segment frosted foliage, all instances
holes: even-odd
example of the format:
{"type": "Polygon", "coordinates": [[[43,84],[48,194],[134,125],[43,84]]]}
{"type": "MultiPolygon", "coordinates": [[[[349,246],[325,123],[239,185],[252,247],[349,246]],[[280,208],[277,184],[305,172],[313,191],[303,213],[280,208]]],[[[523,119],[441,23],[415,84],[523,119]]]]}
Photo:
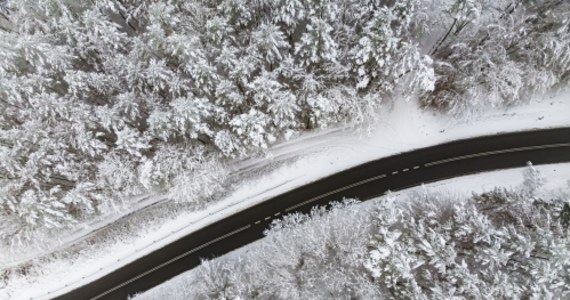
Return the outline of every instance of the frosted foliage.
{"type": "Polygon", "coordinates": [[[307,26],[307,30],[301,38],[300,42],[295,50],[295,54],[299,56],[302,64],[305,65],[314,64],[324,62],[335,62],[336,60],[337,51],[336,50],[337,46],[330,34],[333,28],[324,21],[316,17],[314,17],[309,20],[309,24],[307,26]]]}
{"type": "Polygon", "coordinates": [[[558,250],[568,251],[568,228],[562,225],[560,218],[556,217],[568,199],[537,200],[524,193],[515,193],[505,190],[497,189],[490,192],[475,196],[467,201],[459,202],[447,196],[422,194],[412,196],[407,205],[393,204],[381,208],[376,221],[377,233],[373,241],[374,247],[365,263],[366,267],[378,283],[398,298],[426,299],[439,298],[538,298],[547,293],[558,299],[569,293],[566,282],[568,262],[558,263],[558,250]]]}
{"type": "Polygon", "coordinates": [[[489,1],[473,0],[456,0],[451,2],[453,3],[448,10],[448,12],[453,18],[459,22],[464,23],[477,23],[482,15],[483,4],[489,5],[489,1]]]}
{"type": "Polygon", "coordinates": [[[374,203],[356,205],[354,201],[333,204],[328,208],[315,208],[308,214],[293,213],[274,222],[265,239],[242,252],[203,263],[193,274],[190,280],[157,290],[140,298],[157,298],[167,292],[170,299],[425,299],[545,299],[562,299],[570,294],[567,275],[570,264],[569,232],[570,196],[567,192],[550,192],[541,190],[542,198],[531,195],[523,189],[519,191],[498,188],[487,192],[467,197],[426,191],[412,192],[399,196],[387,195],[374,203]]]}
{"type": "Polygon", "coordinates": [[[328,212],[322,208],[312,211],[310,215],[293,214],[273,224],[273,228],[268,234],[268,238],[245,256],[229,261],[219,261],[205,262],[198,270],[195,285],[189,286],[175,299],[182,299],[189,296],[198,299],[320,299],[334,297],[341,299],[358,298],[370,298],[376,289],[366,278],[364,270],[358,263],[366,252],[365,240],[351,239],[355,235],[368,236],[365,215],[354,208],[353,201],[340,204],[336,204],[332,210],[328,212]]]}
{"type": "MultiPolygon", "coordinates": [[[[430,60],[421,60],[419,45],[410,38],[415,32],[414,25],[412,19],[421,7],[421,0],[416,5],[415,1],[401,1],[391,7],[382,7],[378,10],[371,13],[369,19],[364,25],[363,34],[353,51],[353,59],[357,68],[358,79],[357,88],[362,89],[372,88],[382,93],[391,93],[399,79],[410,72],[417,71],[419,77],[425,78],[425,73],[429,74],[429,68],[425,68],[424,64],[430,60]]],[[[419,85],[429,90],[430,83],[419,85]]]]}
{"type": "Polygon", "coordinates": [[[222,181],[227,177],[227,170],[223,168],[215,158],[209,157],[204,157],[203,160],[196,162],[200,164],[200,168],[188,169],[172,175],[173,179],[169,191],[169,196],[176,201],[183,202],[196,202],[208,200],[219,191],[218,187],[222,181]]]}
{"type": "Polygon", "coordinates": [[[236,150],[240,149],[241,147],[240,141],[230,132],[228,131],[219,131],[216,135],[214,141],[215,144],[224,155],[231,155],[236,152],[236,150]]]}
{"type": "Polygon", "coordinates": [[[98,179],[106,188],[112,190],[113,193],[119,193],[124,192],[128,194],[134,192],[140,188],[138,178],[136,172],[136,163],[124,160],[123,160],[117,152],[107,154],[104,160],[97,165],[98,179]]]}
{"type": "Polygon", "coordinates": [[[510,105],[526,101],[533,95],[554,88],[566,86],[568,82],[570,38],[570,25],[568,21],[570,14],[570,2],[549,0],[516,2],[506,1],[474,1],[459,0],[451,2],[451,6],[443,12],[449,15],[449,20],[438,25],[442,34],[431,53],[435,63],[435,72],[437,79],[434,91],[424,95],[423,100],[426,105],[438,106],[458,115],[477,113],[490,106],[510,105]]]}
{"type": "Polygon", "coordinates": [[[269,123],[269,119],[267,115],[255,109],[251,109],[248,113],[241,114],[233,118],[229,123],[232,127],[233,130],[243,142],[247,145],[249,144],[255,147],[266,148],[270,142],[274,141],[274,138],[272,134],[267,132],[267,128],[269,123]]]}
{"type": "Polygon", "coordinates": [[[533,166],[531,162],[527,162],[527,167],[523,173],[524,180],[523,184],[522,189],[526,190],[530,195],[535,195],[538,190],[545,184],[546,180],[537,169],[533,166]]]}
{"type": "Polygon", "coordinates": [[[285,49],[289,47],[289,45],[285,40],[285,35],[281,32],[277,26],[272,24],[273,25],[261,25],[259,29],[255,32],[253,38],[257,45],[259,49],[261,56],[265,58],[269,63],[282,60],[282,49],[285,49]]]}

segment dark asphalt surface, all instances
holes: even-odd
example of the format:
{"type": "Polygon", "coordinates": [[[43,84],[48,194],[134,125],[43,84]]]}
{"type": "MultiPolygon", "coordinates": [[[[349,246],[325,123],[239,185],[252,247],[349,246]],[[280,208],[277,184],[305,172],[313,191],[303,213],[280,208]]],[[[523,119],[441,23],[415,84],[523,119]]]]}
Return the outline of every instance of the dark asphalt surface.
{"type": "Polygon", "coordinates": [[[525,166],[527,161],[532,161],[535,165],[570,161],[570,128],[506,134],[457,141],[389,157],[361,165],[288,192],[215,223],[166,246],[123,267],[89,284],[56,298],[69,300],[88,299],[125,299],[130,295],[147,290],[173,277],[198,265],[202,258],[212,258],[236,249],[263,237],[263,232],[274,218],[276,213],[307,212],[314,206],[340,200],[344,197],[353,197],[365,200],[384,194],[387,190],[396,190],[424,183],[477,172],[525,166]],[[181,255],[185,255],[167,264],[165,263],[181,255]],[[315,201],[294,207],[311,199],[315,201]],[[144,273],[154,268],[152,272],[144,273]]]}

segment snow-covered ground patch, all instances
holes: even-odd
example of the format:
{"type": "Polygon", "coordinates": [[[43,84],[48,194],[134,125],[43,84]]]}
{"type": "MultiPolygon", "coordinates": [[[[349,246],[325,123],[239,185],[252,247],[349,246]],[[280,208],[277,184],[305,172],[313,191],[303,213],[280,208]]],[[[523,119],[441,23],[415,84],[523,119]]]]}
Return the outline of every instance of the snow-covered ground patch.
{"type": "MultiPolygon", "coordinates": [[[[520,186],[524,179],[524,168],[514,168],[512,169],[486,172],[444,180],[424,185],[403,190],[393,193],[394,198],[417,192],[423,189],[427,189],[431,194],[453,194],[458,196],[457,199],[463,199],[473,194],[480,194],[491,191],[495,188],[500,187],[511,189],[515,189],[520,186]]],[[[133,300],[158,299],[162,298],[175,299],[182,299],[186,297],[192,289],[193,283],[196,282],[197,269],[193,269],[178,276],[150,290],[136,296],[133,300]]],[[[570,163],[562,163],[549,165],[535,166],[542,176],[547,179],[545,183],[540,190],[550,192],[565,188],[570,185],[570,163]]],[[[218,259],[232,258],[242,255],[256,248],[259,241],[256,242],[227,254],[218,259]]],[[[359,204],[363,206],[373,207],[379,198],[359,204]]]]}
{"type": "MultiPolygon", "coordinates": [[[[391,109],[384,109],[377,122],[369,127],[369,134],[353,128],[337,128],[308,134],[278,145],[269,150],[268,157],[245,160],[231,166],[233,176],[238,177],[248,173],[249,178],[241,178],[239,186],[228,195],[199,211],[180,211],[158,228],[149,229],[141,225],[140,233],[136,237],[128,236],[117,237],[115,242],[93,251],[87,248],[73,250],[75,254],[70,261],[65,255],[57,256],[25,275],[13,276],[0,287],[0,299],[45,299],[60,294],[106,274],[187,234],[232,214],[282,193],[335,173],[372,160],[449,141],[498,133],[570,126],[570,120],[566,114],[570,109],[570,93],[566,92],[555,96],[538,99],[526,106],[490,111],[475,120],[464,121],[424,111],[417,107],[414,101],[395,101],[391,109]]],[[[161,201],[163,197],[154,197],[153,201],[161,201]]]]}

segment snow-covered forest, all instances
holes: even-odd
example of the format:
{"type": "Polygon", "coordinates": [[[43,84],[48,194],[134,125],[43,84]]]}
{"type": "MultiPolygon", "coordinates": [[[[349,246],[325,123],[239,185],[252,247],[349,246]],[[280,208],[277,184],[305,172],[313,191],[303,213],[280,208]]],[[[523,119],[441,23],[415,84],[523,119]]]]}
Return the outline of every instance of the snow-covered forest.
{"type": "Polygon", "coordinates": [[[409,191],[400,196],[386,195],[369,204],[357,204],[353,200],[314,210],[309,215],[293,214],[274,222],[265,239],[238,252],[212,261],[206,261],[195,270],[144,294],[134,299],[225,299],[229,300],[262,299],[565,299],[570,293],[570,280],[568,271],[570,267],[570,186],[558,191],[542,189],[545,179],[531,166],[524,171],[524,183],[513,189],[497,188],[470,196],[459,196],[449,192],[409,191]]]}
{"type": "Polygon", "coordinates": [[[129,0],[0,0],[0,241],[15,245],[34,239],[39,231],[77,227],[85,220],[112,212],[122,199],[152,191],[172,191],[177,200],[195,200],[215,194],[223,184],[225,160],[256,154],[271,144],[307,130],[348,122],[356,125],[375,117],[375,111],[395,94],[417,99],[427,108],[459,115],[476,113],[489,107],[522,103],[532,95],[567,85],[570,78],[570,2],[559,0],[514,1],[508,0],[285,0],[275,1],[217,0],[171,1],[129,0]]]}

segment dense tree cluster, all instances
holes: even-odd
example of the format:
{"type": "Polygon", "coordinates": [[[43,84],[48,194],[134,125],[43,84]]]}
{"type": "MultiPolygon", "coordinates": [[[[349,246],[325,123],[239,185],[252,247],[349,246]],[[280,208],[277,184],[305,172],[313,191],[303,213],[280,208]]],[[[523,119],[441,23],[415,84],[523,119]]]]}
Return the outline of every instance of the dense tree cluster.
{"type": "Polygon", "coordinates": [[[401,1],[303,0],[255,1],[237,0],[151,1],[117,0],[8,0],[0,2],[0,223],[2,241],[31,237],[36,228],[64,228],[114,207],[112,199],[151,190],[175,188],[183,198],[195,199],[215,191],[224,175],[215,160],[248,155],[300,131],[342,122],[360,122],[373,116],[383,99],[398,89],[422,95],[422,102],[458,112],[485,105],[517,101],[529,90],[542,90],[568,80],[570,61],[568,54],[568,2],[551,0],[527,1],[405,0],[401,1]],[[441,34],[435,49],[430,53],[430,41],[441,34]]]}
{"type": "Polygon", "coordinates": [[[557,0],[512,1],[461,0],[455,2],[443,11],[445,21],[439,29],[444,33],[430,53],[434,61],[434,68],[437,78],[434,91],[426,94],[422,98],[423,103],[429,106],[439,107],[456,114],[475,113],[487,107],[517,104],[535,94],[543,92],[557,86],[566,86],[570,79],[570,2],[557,0]]]}
{"type": "MultiPolygon", "coordinates": [[[[373,1],[359,5],[349,2],[327,1],[134,1],[101,0],[95,1],[19,0],[3,2],[1,18],[0,77],[0,201],[4,237],[39,227],[58,228],[71,225],[79,219],[102,212],[111,198],[157,188],[184,187],[213,172],[204,171],[218,156],[233,157],[248,154],[299,131],[343,121],[362,121],[380,102],[379,95],[360,91],[391,91],[402,74],[423,70],[416,66],[424,62],[413,39],[415,32],[412,16],[417,8],[410,1],[390,7],[373,1]]],[[[217,187],[215,171],[210,184],[199,183],[199,187],[217,187]]],[[[197,199],[200,190],[191,188],[185,195],[197,199]]]]}
{"type": "Polygon", "coordinates": [[[499,188],[469,197],[422,191],[397,196],[389,195],[371,204],[357,204],[353,201],[333,205],[328,211],[322,208],[314,210],[308,215],[292,214],[275,223],[265,239],[240,252],[211,261],[207,261],[191,273],[162,286],[136,299],[224,299],[228,300],[263,299],[563,299],[570,294],[570,194],[546,192],[539,187],[544,180],[531,166],[526,173],[524,186],[517,190],[499,188]]]}

